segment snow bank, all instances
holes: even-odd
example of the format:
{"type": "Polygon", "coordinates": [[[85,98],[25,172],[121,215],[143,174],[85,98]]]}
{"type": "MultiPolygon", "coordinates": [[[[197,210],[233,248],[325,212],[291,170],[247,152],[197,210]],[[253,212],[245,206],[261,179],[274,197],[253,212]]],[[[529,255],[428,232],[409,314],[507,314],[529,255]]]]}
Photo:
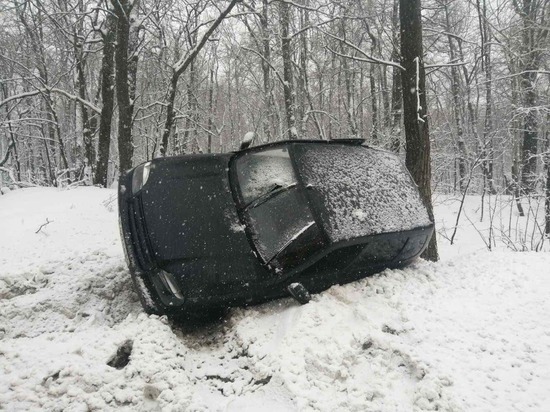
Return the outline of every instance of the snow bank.
{"type": "Polygon", "coordinates": [[[446,259],[437,264],[420,261],[403,270],[388,270],[376,276],[315,295],[310,303],[301,307],[290,298],[247,309],[234,309],[223,323],[196,330],[182,330],[160,318],[142,313],[125,265],[119,240],[112,191],[90,188],[70,190],[28,189],[11,192],[0,198],[0,379],[0,410],[175,410],[209,411],[304,410],[465,411],[499,410],[544,411],[550,401],[550,304],[549,253],[476,252],[446,259]],[[34,233],[47,219],[53,222],[34,233]]]}

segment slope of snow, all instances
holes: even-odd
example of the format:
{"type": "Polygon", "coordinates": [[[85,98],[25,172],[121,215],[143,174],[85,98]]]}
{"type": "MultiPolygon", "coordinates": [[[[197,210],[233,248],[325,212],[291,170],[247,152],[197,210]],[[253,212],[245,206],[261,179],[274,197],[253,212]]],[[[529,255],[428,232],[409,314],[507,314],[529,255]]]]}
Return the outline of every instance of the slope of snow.
{"type": "MultiPolygon", "coordinates": [[[[158,317],[144,315],[133,290],[119,241],[114,191],[94,188],[79,188],[74,190],[30,189],[14,191],[0,197],[0,410],[129,410],[254,411],[258,410],[383,411],[545,411],[550,403],[550,257],[548,253],[514,253],[503,247],[488,253],[475,230],[459,230],[455,247],[440,237],[443,260],[437,264],[419,261],[402,270],[388,270],[375,276],[315,295],[310,303],[301,307],[289,298],[246,309],[233,309],[223,323],[194,330],[183,330],[158,317]],[[115,367],[109,365],[120,347],[131,348],[128,364],[115,367]],[[47,219],[52,222],[35,233],[47,219]],[[452,251],[461,247],[460,256],[452,251]]],[[[453,225],[457,205],[445,203],[435,211],[440,223],[453,225]]]]}

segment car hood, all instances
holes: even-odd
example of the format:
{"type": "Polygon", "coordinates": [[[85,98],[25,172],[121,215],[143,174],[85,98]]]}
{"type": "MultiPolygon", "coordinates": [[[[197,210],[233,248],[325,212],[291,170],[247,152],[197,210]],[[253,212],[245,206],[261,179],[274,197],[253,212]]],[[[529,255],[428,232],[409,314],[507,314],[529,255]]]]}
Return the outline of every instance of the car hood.
{"type": "Polygon", "coordinates": [[[199,261],[214,257],[218,259],[238,253],[251,252],[243,228],[240,224],[230,189],[227,167],[231,155],[185,155],[187,156],[154,160],[152,164],[149,179],[140,196],[141,205],[151,249],[159,266],[174,261],[199,261]]]}

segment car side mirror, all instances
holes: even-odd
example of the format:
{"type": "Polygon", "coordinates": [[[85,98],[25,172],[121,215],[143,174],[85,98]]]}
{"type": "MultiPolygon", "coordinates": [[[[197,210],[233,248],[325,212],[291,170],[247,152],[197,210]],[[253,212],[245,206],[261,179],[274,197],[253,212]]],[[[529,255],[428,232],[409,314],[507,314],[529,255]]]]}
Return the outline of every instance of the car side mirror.
{"type": "Polygon", "coordinates": [[[252,144],[254,137],[255,137],[254,132],[247,132],[244,136],[241,142],[240,149],[241,150],[243,150],[247,148],[252,144]]]}

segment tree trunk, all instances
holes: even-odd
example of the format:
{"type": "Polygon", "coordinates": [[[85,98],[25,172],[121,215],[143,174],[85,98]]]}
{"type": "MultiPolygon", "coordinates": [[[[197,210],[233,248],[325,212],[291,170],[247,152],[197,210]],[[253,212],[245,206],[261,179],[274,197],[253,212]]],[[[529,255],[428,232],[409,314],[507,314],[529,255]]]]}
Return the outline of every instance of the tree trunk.
{"type": "MultiPolygon", "coordinates": [[[[358,138],[358,133],[356,120],[356,116],[354,112],[355,103],[354,100],[353,74],[350,69],[348,60],[344,57],[341,62],[344,78],[345,90],[345,94],[346,98],[345,103],[346,114],[348,121],[350,133],[351,137],[358,138]]],[[[344,32],[345,34],[343,23],[341,35],[344,36],[344,32]]],[[[342,53],[344,53],[343,46],[341,49],[342,53]]]]}
{"type": "Polygon", "coordinates": [[[210,70],[209,93],[209,113],[208,124],[207,149],[207,153],[212,153],[212,138],[214,126],[214,79],[214,66],[212,66],[210,70]]]}
{"type": "Polygon", "coordinates": [[[188,107],[186,120],[185,123],[184,133],[182,141],[178,142],[178,146],[177,149],[179,153],[188,153],[188,145],[196,135],[196,120],[198,104],[195,93],[196,79],[196,70],[194,60],[189,67],[189,81],[187,85],[187,103],[188,107]]]}
{"type": "Polygon", "coordinates": [[[550,236],[550,132],[547,138],[547,150],[545,166],[546,168],[546,178],[545,199],[545,233],[550,236]]]}
{"type": "MultiPolygon", "coordinates": [[[[393,66],[392,71],[391,112],[392,112],[391,125],[391,138],[390,149],[392,152],[399,153],[401,146],[401,138],[402,132],[401,128],[402,122],[402,99],[401,74],[399,69],[393,66]]],[[[393,45],[391,57],[391,61],[400,61],[399,40],[399,0],[394,0],[392,15],[392,43],[393,45]]]]}
{"type": "Polygon", "coordinates": [[[376,92],[375,73],[375,65],[371,64],[369,76],[370,89],[371,97],[372,121],[371,140],[374,145],[380,145],[379,136],[378,101],[376,92]]]}
{"type": "Polygon", "coordinates": [[[128,0],[111,0],[113,5],[115,14],[117,18],[117,38],[115,52],[116,72],[115,79],[119,114],[118,117],[118,138],[119,160],[119,169],[121,172],[132,168],[132,162],[133,154],[132,127],[133,105],[130,99],[129,74],[129,61],[128,57],[129,47],[130,21],[130,15],[133,4],[128,0]]]}
{"type": "MultiPolygon", "coordinates": [[[[371,98],[372,121],[371,140],[374,145],[380,145],[379,127],[380,129],[379,114],[378,94],[376,88],[376,81],[375,76],[377,69],[375,64],[370,64],[369,77],[370,90],[371,98]]],[[[371,40],[371,55],[375,55],[377,47],[378,40],[370,30],[368,30],[368,34],[371,40]]]]}
{"type": "MultiPolygon", "coordinates": [[[[311,96],[309,74],[308,75],[309,51],[308,43],[310,43],[308,37],[308,31],[304,31],[301,35],[301,69],[304,82],[304,91],[308,106],[311,113],[311,118],[312,118],[317,131],[318,137],[323,140],[325,139],[318,117],[314,110],[313,97],[311,96]]],[[[303,18],[302,23],[302,28],[310,26],[309,14],[309,10],[302,10],[302,14],[303,18]]],[[[305,121],[304,124],[304,131],[305,127],[305,121]]],[[[306,110],[305,106],[303,110],[306,110]]]]}
{"type": "MultiPolygon", "coordinates": [[[[400,29],[402,65],[405,69],[402,73],[402,83],[404,110],[404,121],[406,140],[406,165],[419,189],[424,203],[428,211],[430,219],[434,221],[433,209],[431,197],[431,178],[430,145],[427,110],[427,102],[425,84],[425,75],[423,58],[421,14],[421,0],[400,0],[400,29]]],[[[438,253],[435,232],[427,248],[421,256],[433,261],[438,261],[438,253]]]]}
{"type": "Polygon", "coordinates": [[[520,66],[521,70],[520,87],[522,99],[522,104],[524,112],[523,122],[522,145],[522,166],[521,177],[522,189],[527,193],[531,193],[535,188],[536,181],[538,126],[536,110],[537,99],[536,80],[540,62],[540,48],[544,47],[543,44],[539,44],[538,39],[537,28],[535,27],[537,14],[538,2],[531,0],[523,0],[520,7],[515,1],[516,10],[521,17],[523,26],[522,31],[521,63],[520,66]]]}
{"type": "MultiPolygon", "coordinates": [[[[17,180],[21,182],[21,163],[19,157],[17,146],[17,143],[11,122],[11,112],[9,104],[6,104],[5,108],[6,110],[6,118],[8,121],[8,131],[10,143],[8,145],[7,151],[5,155],[5,159],[0,162],[0,166],[3,166],[7,161],[9,157],[11,151],[16,170],[17,175],[17,180]]],[[[3,82],[1,82],[0,85],[4,98],[8,98],[8,90],[7,85],[3,82]]]]}
{"type": "MultiPolygon", "coordinates": [[[[460,97],[461,95],[459,70],[457,66],[451,66],[451,90],[453,102],[453,111],[456,128],[457,137],[458,157],[459,186],[462,193],[465,189],[466,183],[466,154],[464,138],[463,117],[461,111],[461,104],[460,97]]],[[[456,62],[457,54],[454,42],[453,36],[451,35],[452,29],[450,22],[450,18],[449,14],[448,5],[444,5],[446,29],[448,34],[449,52],[449,56],[452,63],[456,62]]]]}
{"type": "Polygon", "coordinates": [[[100,115],[100,121],[96,170],[94,176],[94,183],[106,187],[108,183],[108,166],[110,151],[112,118],[114,105],[114,65],[115,45],[116,35],[115,31],[116,27],[116,22],[112,14],[106,13],[106,25],[103,37],[103,51],[101,73],[101,89],[102,107],[100,115]]]}
{"type": "Polygon", "coordinates": [[[545,202],[545,231],[546,235],[550,236],[550,113],[547,113],[546,120],[547,118],[546,124],[547,126],[545,134],[545,139],[546,147],[544,159],[544,163],[546,172],[545,202]]]}
{"type": "Polygon", "coordinates": [[[538,127],[535,109],[537,98],[537,92],[535,87],[536,73],[528,72],[523,72],[521,78],[520,86],[523,96],[523,107],[526,112],[523,120],[522,157],[522,168],[521,177],[522,189],[527,193],[531,192],[535,189],[536,177],[537,157],[538,127]]]}
{"type": "Polygon", "coordinates": [[[494,158],[494,152],[492,132],[493,126],[492,74],[491,51],[491,29],[487,23],[487,9],[485,0],[480,5],[480,0],[476,0],[476,5],[478,13],[479,28],[481,35],[481,50],[482,66],[485,73],[485,114],[483,135],[483,139],[479,144],[482,161],[481,163],[483,172],[484,184],[483,190],[486,191],[486,184],[487,182],[490,193],[495,193],[494,184],[494,168],[493,164],[494,158]]]}
{"type": "Polygon", "coordinates": [[[270,44],[268,20],[269,16],[268,0],[262,0],[262,11],[259,17],[260,21],[261,33],[262,51],[263,57],[261,62],[263,78],[263,97],[265,109],[265,114],[263,118],[263,129],[266,141],[269,142],[272,140],[273,115],[272,100],[271,69],[270,65],[271,57],[271,48],[270,44]]]}
{"type": "Polygon", "coordinates": [[[283,78],[284,82],[283,87],[288,134],[288,139],[298,139],[296,124],[296,120],[295,93],[293,83],[293,74],[291,56],[289,31],[290,19],[290,14],[289,5],[284,2],[279,2],[279,13],[281,33],[281,47],[283,63],[283,78]]]}
{"type": "MultiPolygon", "coordinates": [[[[95,152],[93,142],[92,140],[94,131],[92,125],[92,119],[90,115],[88,107],[80,101],[80,108],[82,115],[83,129],[82,133],[84,146],[84,154],[87,164],[91,166],[93,170],[95,167],[95,152]]],[[[87,100],[84,52],[82,45],[78,40],[78,36],[76,32],[74,34],[74,44],[76,60],[77,81],[77,85],[79,97],[83,100],[87,100]]]]}
{"type": "MultiPolygon", "coordinates": [[[[92,179],[95,171],[95,149],[93,139],[97,126],[97,116],[82,102],[88,100],[87,95],[88,80],[86,77],[86,70],[88,53],[86,49],[86,35],[84,27],[85,23],[84,20],[78,20],[73,26],[73,46],[75,59],[76,79],[76,88],[81,101],[75,103],[76,107],[80,110],[82,121],[82,140],[84,148],[84,152],[78,153],[79,158],[74,160],[79,160],[78,166],[82,172],[86,166],[90,167],[92,179]]],[[[76,6],[79,14],[85,14],[85,8],[83,0],[78,0],[76,6]]],[[[67,17],[69,14],[67,4],[63,2],[59,4],[62,11],[67,17]]],[[[82,179],[83,175],[81,172],[79,179],[82,179]]]]}
{"type": "MultiPolygon", "coordinates": [[[[520,138],[521,120],[518,116],[514,116],[511,121],[512,137],[513,137],[512,146],[512,153],[511,178],[512,191],[519,215],[523,218],[524,212],[521,202],[521,195],[520,191],[521,181],[521,149],[520,138]]],[[[514,107],[519,107],[521,98],[520,93],[520,81],[515,75],[510,79],[511,91],[511,102],[514,107]]],[[[509,70],[513,73],[517,71],[517,68],[515,62],[515,58],[512,57],[509,63],[510,65],[509,70]]]]}

